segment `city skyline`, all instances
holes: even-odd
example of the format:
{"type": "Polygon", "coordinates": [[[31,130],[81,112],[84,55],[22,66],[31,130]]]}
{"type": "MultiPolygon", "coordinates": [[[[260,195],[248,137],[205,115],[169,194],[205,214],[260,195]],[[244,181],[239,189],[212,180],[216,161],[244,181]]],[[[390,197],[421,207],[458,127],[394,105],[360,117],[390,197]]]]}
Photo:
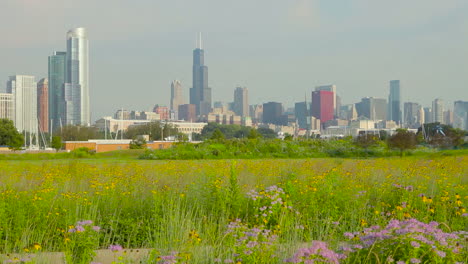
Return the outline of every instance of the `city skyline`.
{"type": "MultiPolygon", "coordinates": [[[[118,108],[150,109],[155,104],[169,105],[170,92],[166,87],[171,80],[178,79],[187,90],[191,85],[191,59],[195,32],[203,30],[210,69],[210,85],[213,89],[213,101],[225,100],[231,97],[233,88],[240,86],[249,87],[251,104],[273,101],[280,101],[291,106],[316,86],[332,83],[337,85],[343,104],[358,102],[363,96],[387,97],[387,80],[398,79],[403,82],[402,101],[418,102],[428,107],[435,98],[442,97],[447,105],[453,105],[452,101],[468,98],[466,69],[468,40],[468,3],[461,1],[423,1],[379,3],[368,1],[344,2],[339,5],[323,1],[290,1],[283,3],[256,2],[246,11],[244,21],[229,20],[248,3],[244,1],[222,5],[214,1],[203,0],[199,3],[152,3],[144,1],[138,4],[120,3],[109,5],[109,1],[64,1],[48,0],[42,2],[28,1],[8,1],[0,3],[1,19],[26,21],[15,26],[12,32],[6,23],[1,23],[0,32],[9,36],[0,45],[0,73],[5,83],[8,77],[15,74],[28,74],[40,78],[47,77],[47,68],[43,59],[63,44],[63,32],[78,25],[85,26],[94,42],[90,54],[92,63],[90,86],[99,88],[91,89],[93,120],[118,108]],[[131,23],[124,22],[111,15],[123,10],[128,11],[131,23]],[[47,20],[37,19],[31,27],[32,18],[48,17],[50,10],[60,15],[47,20]],[[273,16],[259,14],[253,10],[266,6],[273,16]],[[109,94],[113,95],[113,104],[101,104],[109,94]],[[169,10],[177,10],[177,19],[168,19],[169,10]],[[131,76],[142,76],[137,81],[131,76]],[[148,95],[139,99],[139,93],[148,95]]],[[[188,99],[188,90],[183,93],[188,99]]]]}

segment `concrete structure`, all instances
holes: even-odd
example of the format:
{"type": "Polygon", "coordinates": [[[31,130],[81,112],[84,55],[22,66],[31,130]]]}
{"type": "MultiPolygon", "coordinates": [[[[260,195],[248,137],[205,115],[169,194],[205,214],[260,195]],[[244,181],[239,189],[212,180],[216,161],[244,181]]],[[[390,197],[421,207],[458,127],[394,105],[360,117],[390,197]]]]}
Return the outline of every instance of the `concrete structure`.
{"type": "MultiPolygon", "coordinates": [[[[65,150],[70,151],[80,148],[84,147],[93,150],[98,153],[103,152],[113,151],[120,150],[125,150],[130,148],[130,144],[132,140],[91,140],[87,141],[66,141],[63,143],[65,150]]],[[[166,149],[171,147],[174,142],[172,141],[149,141],[146,145],[147,148],[152,149],[166,149]]]]}
{"type": "Polygon", "coordinates": [[[265,124],[286,125],[287,125],[287,120],[286,123],[283,117],[283,107],[281,103],[275,102],[269,102],[263,104],[263,118],[262,122],[265,124]]]}
{"type": "Polygon", "coordinates": [[[64,87],[65,113],[66,124],[79,124],[89,126],[91,121],[90,110],[89,81],[89,57],[87,32],[85,28],[77,28],[67,31],[66,73],[64,87]]]}
{"type": "Polygon", "coordinates": [[[323,85],[321,86],[317,86],[315,89],[315,91],[324,91],[333,92],[333,109],[334,117],[339,115],[339,108],[337,108],[337,92],[336,85],[323,85]]]}
{"type": "Polygon", "coordinates": [[[432,122],[436,122],[443,123],[444,121],[444,115],[443,117],[444,109],[444,104],[442,99],[435,99],[432,104],[432,109],[433,115],[432,122]]]}
{"type": "Polygon", "coordinates": [[[196,105],[194,104],[182,104],[184,105],[179,105],[178,113],[179,117],[179,120],[184,120],[189,122],[193,122],[197,120],[196,107],[196,105]]]}
{"type": "Polygon", "coordinates": [[[249,116],[249,112],[248,95],[248,89],[245,87],[237,87],[234,92],[234,104],[233,109],[234,111],[238,116],[245,117],[249,116]]]}
{"type": "Polygon", "coordinates": [[[13,94],[13,101],[15,112],[13,122],[14,120],[15,125],[19,132],[26,131],[37,135],[38,130],[37,107],[37,84],[34,76],[20,75],[16,75],[10,77],[7,83],[7,93],[13,94]]]}
{"type": "Polygon", "coordinates": [[[333,107],[334,93],[329,91],[325,91],[321,90],[323,91],[313,91],[312,94],[312,98],[311,113],[315,118],[320,119],[320,120],[322,124],[330,120],[334,119],[334,111],[333,107]]]}
{"type": "Polygon", "coordinates": [[[53,55],[48,57],[48,79],[49,83],[48,88],[49,99],[48,97],[49,109],[50,129],[54,129],[58,128],[62,125],[66,124],[65,115],[65,104],[63,91],[64,87],[66,72],[66,52],[54,52],[53,55]]]}
{"type": "MultiPolygon", "coordinates": [[[[98,120],[97,120],[95,124],[99,131],[106,131],[110,133],[116,133],[121,130],[126,131],[129,127],[137,125],[147,124],[155,120],[123,120],[115,119],[111,117],[104,117],[98,120]]],[[[187,134],[196,133],[201,133],[201,131],[208,123],[200,123],[184,122],[176,121],[170,122],[172,121],[166,122],[162,121],[163,124],[168,124],[178,128],[179,132],[187,134]]]]}
{"type": "Polygon", "coordinates": [[[122,110],[117,110],[115,114],[114,113],[114,118],[119,120],[124,119],[122,120],[127,120],[132,119],[131,116],[131,112],[127,110],[121,109],[122,110]]]}
{"type": "Polygon", "coordinates": [[[468,101],[455,101],[454,104],[454,127],[457,128],[463,129],[468,131],[468,101]]]}
{"type": "Polygon", "coordinates": [[[49,131],[49,115],[48,117],[49,112],[48,105],[49,105],[48,100],[48,79],[46,78],[42,78],[37,84],[37,110],[39,126],[40,131],[43,132],[48,133],[49,131]]]}
{"type": "Polygon", "coordinates": [[[388,101],[388,105],[387,120],[392,120],[396,122],[397,124],[401,124],[401,98],[400,81],[398,80],[393,80],[391,81],[390,82],[390,92],[388,101]]]}
{"type": "Polygon", "coordinates": [[[7,119],[14,120],[15,114],[14,104],[14,100],[13,94],[9,93],[0,93],[0,119],[7,119]]]}
{"type": "Polygon", "coordinates": [[[208,87],[208,67],[204,65],[204,51],[202,47],[201,33],[197,42],[197,46],[193,53],[193,85],[190,91],[190,104],[196,105],[196,115],[207,115],[211,110],[212,103],[211,96],[211,88],[208,87]]]}

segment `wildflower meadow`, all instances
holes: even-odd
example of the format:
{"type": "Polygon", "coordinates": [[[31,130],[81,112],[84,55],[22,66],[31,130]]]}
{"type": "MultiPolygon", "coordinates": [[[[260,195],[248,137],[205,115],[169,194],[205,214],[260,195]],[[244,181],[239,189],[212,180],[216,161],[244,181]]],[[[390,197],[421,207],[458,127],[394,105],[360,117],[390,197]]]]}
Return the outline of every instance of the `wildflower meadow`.
{"type": "Polygon", "coordinates": [[[150,160],[110,160],[76,159],[49,161],[0,161],[0,260],[4,263],[50,263],[41,256],[57,253],[63,263],[313,263],[468,263],[468,211],[468,155],[457,156],[354,159],[323,158],[311,159],[217,160],[154,161],[150,160]],[[97,257],[100,250],[104,250],[114,257],[104,262],[97,257]],[[140,255],[137,261],[129,256],[136,252],[140,255]]]}

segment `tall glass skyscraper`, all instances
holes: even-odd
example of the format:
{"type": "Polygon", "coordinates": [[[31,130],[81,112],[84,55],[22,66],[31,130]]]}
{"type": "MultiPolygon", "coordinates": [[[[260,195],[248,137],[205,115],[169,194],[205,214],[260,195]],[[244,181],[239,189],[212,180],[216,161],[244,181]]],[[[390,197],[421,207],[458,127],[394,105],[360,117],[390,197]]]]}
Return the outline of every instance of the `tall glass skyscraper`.
{"type": "Polygon", "coordinates": [[[25,131],[37,135],[38,128],[37,109],[37,84],[34,76],[19,75],[15,75],[10,77],[7,83],[7,93],[13,94],[13,106],[15,110],[14,119],[14,123],[18,131],[22,132],[25,131]]]}
{"type": "Polygon", "coordinates": [[[88,42],[87,33],[85,28],[75,28],[67,32],[67,43],[66,66],[66,71],[64,89],[65,113],[66,124],[73,124],[90,125],[90,107],[89,88],[88,49],[88,42]]]}
{"type": "Polygon", "coordinates": [[[63,87],[65,82],[66,64],[66,52],[54,52],[54,54],[48,58],[48,70],[49,88],[48,92],[49,96],[48,100],[49,102],[49,111],[50,129],[54,130],[62,125],[60,124],[66,125],[65,114],[65,105],[63,93],[63,87]]]}
{"type": "Polygon", "coordinates": [[[204,65],[204,51],[202,48],[201,34],[198,41],[196,49],[193,52],[193,85],[190,91],[190,104],[196,105],[196,109],[197,115],[207,115],[211,110],[212,103],[211,100],[211,88],[208,87],[208,67],[204,65]]]}
{"type": "Polygon", "coordinates": [[[400,84],[400,80],[394,80],[390,81],[390,91],[388,103],[388,110],[387,114],[388,116],[388,120],[392,120],[399,124],[401,123],[401,105],[400,84]]]}

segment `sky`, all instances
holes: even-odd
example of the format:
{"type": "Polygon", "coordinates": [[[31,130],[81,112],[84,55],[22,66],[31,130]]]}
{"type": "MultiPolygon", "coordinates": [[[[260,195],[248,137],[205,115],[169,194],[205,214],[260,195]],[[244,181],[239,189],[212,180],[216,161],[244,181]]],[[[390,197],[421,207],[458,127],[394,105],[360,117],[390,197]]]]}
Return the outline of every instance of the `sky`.
{"type": "Polygon", "coordinates": [[[235,87],[244,86],[249,89],[249,104],[273,101],[283,102],[287,107],[305,99],[317,85],[335,84],[344,104],[354,103],[367,96],[388,98],[390,80],[401,80],[402,101],[418,102],[428,107],[435,98],[442,98],[452,109],[454,100],[468,100],[468,7],[468,0],[268,0],[90,0],[0,0],[0,89],[4,92],[8,76],[16,74],[35,75],[37,80],[47,77],[47,58],[55,51],[65,50],[66,32],[73,27],[85,27],[88,31],[90,50],[90,87],[92,120],[111,115],[118,109],[151,110],[155,104],[169,105],[171,80],[181,80],[187,102],[192,80],[192,52],[195,47],[197,32],[202,32],[205,62],[209,70],[209,85],[212,89],[213,101],[232,101],[235,87]]]}

